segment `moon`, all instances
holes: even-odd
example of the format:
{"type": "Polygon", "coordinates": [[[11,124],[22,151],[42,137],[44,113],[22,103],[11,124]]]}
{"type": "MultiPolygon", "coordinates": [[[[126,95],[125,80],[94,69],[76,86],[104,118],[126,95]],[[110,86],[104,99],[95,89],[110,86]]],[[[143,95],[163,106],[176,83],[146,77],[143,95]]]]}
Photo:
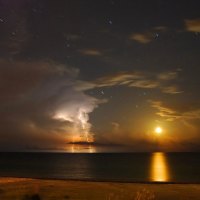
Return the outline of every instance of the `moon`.
{"type": "Polygon", "coordinates": [[[155,129],[155,133],[158,135],[160,135],[163,131],[161,127],[156,127],[155,129]]]}

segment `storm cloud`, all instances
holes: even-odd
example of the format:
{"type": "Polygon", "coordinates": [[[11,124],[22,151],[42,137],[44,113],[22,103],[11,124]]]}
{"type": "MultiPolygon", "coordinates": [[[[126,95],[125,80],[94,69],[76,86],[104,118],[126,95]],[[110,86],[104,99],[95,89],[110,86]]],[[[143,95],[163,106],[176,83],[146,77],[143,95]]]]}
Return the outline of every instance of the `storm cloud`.
{"type": "Polygon", "coordinates": [[[93,140],[93,136],[90,131],[91,124],[89,122],[89,113],[93,111],[102,101],[85,94],[81,91],[76,90],[75,87],[79,72],[79,70],[62,65],[57,64],[49,61],[31,62],[12,62],[4,60],[0,60],[1,72],[0,76],[1,98],[0,96],[1,123],[0,127],[1,131],[1,137],[0,141],[1,145],[5,147],[9,145],[26,147],[37,146],[41,148],[49,146],[64,145],[66,142],[74,140],[93,140]]]}

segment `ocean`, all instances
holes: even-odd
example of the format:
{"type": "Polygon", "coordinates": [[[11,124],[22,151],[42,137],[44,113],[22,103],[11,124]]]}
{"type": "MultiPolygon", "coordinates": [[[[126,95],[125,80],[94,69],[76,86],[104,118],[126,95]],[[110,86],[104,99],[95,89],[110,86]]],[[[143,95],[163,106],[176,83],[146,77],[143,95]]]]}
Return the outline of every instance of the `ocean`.
{"type": "Polygon", "coordinates": [[[200,153],[162,153],[159,152],[155,153],[0,153],[0,177],[21,177],[38,178],[59,179],[82,180],[107,181],[136,182],[160,182],[167,183],[165,182],[192,183],[200,183],[200,153]]]}

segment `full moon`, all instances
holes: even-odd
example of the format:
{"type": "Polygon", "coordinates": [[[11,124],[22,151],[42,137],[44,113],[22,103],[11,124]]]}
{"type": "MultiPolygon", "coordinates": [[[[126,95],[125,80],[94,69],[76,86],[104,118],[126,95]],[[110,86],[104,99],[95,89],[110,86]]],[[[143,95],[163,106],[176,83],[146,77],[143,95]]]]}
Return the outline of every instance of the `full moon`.
{"type": "Polygon", "coordinates": [[[161,127],[156,127],[155,129],[155,133],[159,135],[161,134],[163,130],[162,129],[161,127]]]}

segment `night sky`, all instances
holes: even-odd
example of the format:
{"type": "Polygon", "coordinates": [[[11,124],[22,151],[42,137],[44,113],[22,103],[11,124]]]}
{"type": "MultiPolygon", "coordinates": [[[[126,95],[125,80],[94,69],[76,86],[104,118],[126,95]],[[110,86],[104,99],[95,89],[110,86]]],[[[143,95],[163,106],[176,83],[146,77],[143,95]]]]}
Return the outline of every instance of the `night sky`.
{"type": "Polygon", "coordinates": [[[91,146],[113,149],[120,148],[132,151],[195,151],[200,150],[200,94],[199,90],[200,80],[200,0],[80,0],[0,0],[0,146],[0,150],[4,151],[51,150],[65,150],[70,143],[85,147],[87,143],[91,146]],[[162,128],[162,134],[158,135],[154,132],[156,127],[162,128]]]}

